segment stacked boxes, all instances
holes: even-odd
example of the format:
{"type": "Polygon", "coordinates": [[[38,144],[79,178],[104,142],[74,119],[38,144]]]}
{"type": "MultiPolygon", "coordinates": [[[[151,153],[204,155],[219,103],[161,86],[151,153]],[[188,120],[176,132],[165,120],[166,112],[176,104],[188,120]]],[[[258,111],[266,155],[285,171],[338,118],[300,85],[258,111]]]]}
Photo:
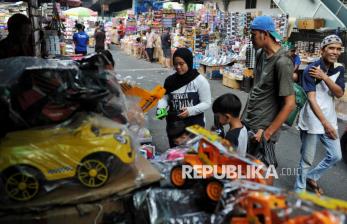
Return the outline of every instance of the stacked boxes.
{"type": "Polygon", "coordinates": [[[162,19],[163,15],[161,10],[157,11],[154,11],[153,16],[152,29],[159,31],[163,30],[162,29],[162,19]]]}
{"type": "Polygon", "coordinates": [[[300,29],[308,29],[306,30],[318,29],[325,26],[325,20],[323,19],[299,19],[297,22],[297,27],[300,29]]]}
{"type": "Polygon", "coordinates": [[[179,24],[185,24],[185,12],[181,10],[177,10],[176,13],[176,23],[179,24]]]}
{"type": "Polygon", "coordinates": [[[185,32],[184,34],[186,38],[186,44],[185,42],[186,47],[189,47],[194,48],[194,42],[195,30],[194,32],[193,28],[195,25],[195,14],[193,13],[186,13],[186,17],[185,32]]]}
{"type": "Polygon", "coordinates": [[[163,11],[162,20],[162,24],[164,28],[169,27],[175,27],[176,25],[176,12],[173,10],[165,10],[163,11]]]}
{"type": "Polygon", "coordinates": [[[249,68],[253,68],[255,67],[256,59],[256,51],[251,41],[249,41],[246,49],[246,67],[249,68]]]}

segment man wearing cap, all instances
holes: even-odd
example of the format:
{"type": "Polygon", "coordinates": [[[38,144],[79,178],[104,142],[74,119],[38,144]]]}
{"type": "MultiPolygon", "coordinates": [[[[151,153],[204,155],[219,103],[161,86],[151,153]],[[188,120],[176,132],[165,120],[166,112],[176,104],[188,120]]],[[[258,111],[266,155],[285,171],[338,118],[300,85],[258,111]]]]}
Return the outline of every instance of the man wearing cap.
{"type": "Polygon", "coordinates": [[[334,97],[339,98],[343,96],[345,87],[344,80],[344,74],[345,70],[343,65],[336,62],[341,53],[342,47],[342,41],[337,35],[331,35],[324,38],[321,45],[321,58],[317,61],[311,64],[305,69],[301,78],[302,85],[308,96],[308,102],[303,108],[300,113],[299,121],[298,125],[300,129],[300,134],[302,143],[301,150],[301,159],[299,165],[299,174],[296,179],[295,188],[296,191],[302,191],[307,189],[313,191],[318,194],[323,194],[323,190],[318,186],[317,182],[322,175],[326,171],[340,160],[342,156],[339,137],[337,131],[337,118],[334,101],[334,97]],[[316,150],[317,140],[321,141],[326,152],[325,156],[321,162],[313,169],[309,170],[313,163],[316,150]]]}
{"type": "Polygon", "coordinates": [[[289,48],[289,52],[288,53],[290,57],[292,60],[294,67],[293,79],[296,83],[298,80],[298,75],[299,67],[301,63],[301,61],[300,56],[296,54],[296,48],[292,43],[289,48]]]}
{"type": "Polygon", "coordinates": [[[250,131],[254,133],[251,137],[252,142],[249,146],[248,153],[256,156],[258,146],[261,141],[262,137],[266,139],[267,144],[274,149],[277,140],[279,136],[279,129],[295,106],[295,100],[292,77],[293,71],[293,64],[286,51],[279,43],[282,38],[275,30],[275,26],[271,17],[267,16],[258,16],[252,22],[251,27],[252,41],[254,46],[258,49],[256,59],[256,65],[254,70],[255,80],[255,84],[250,94],[243,116],[243,121],[250,131]]]}

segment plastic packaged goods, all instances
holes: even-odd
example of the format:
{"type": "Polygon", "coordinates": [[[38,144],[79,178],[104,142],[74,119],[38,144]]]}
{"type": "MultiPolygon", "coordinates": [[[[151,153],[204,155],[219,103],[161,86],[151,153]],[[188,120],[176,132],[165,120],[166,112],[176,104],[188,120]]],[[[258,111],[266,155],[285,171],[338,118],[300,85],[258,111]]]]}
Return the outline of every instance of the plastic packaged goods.
{"type": "Polygon", "coordinates": [[[265,219],[270,223],[295,223],[299,224],[310,223],[333,223],[337,224],[344,223],[345,219],[343,213],[347,203],[334,199],[324,199],[309,193],[304,192],[299,194],[291,193],[279,188],[259,184],[246,181],[232,181],[224,184],[224,189],[215,213],[211,218],[211,223],[217,224],[238,222],[243,223],[247,223],[251,218],[255,222],[260,222],[265,219]],[[337,207],[333,208],[335,204],[337,207]]]}
{"type": "Polygon", "coordinates": [[[72,117],[75,113],[83,111],[99,113],[116,121],[122,124],[127,124],[127,110],[125,104],[125,99],[114,73],[104,69],[98,64],[99,67],[94,68],[91,62],[85,63],[89,66],[70,61],[56,60],[49,60],[25,57],[17,57],[10,60],[6,59],[0,60],[0,64],[3,69],[0,71],[1,87],[2,91],[1,100],[7,110],[6,116],[1,118],[6,121],[6,125],[1,127],[2,136],[10,131],[22,130],[29,128],[61,123],[72,117]]]}
{"type": "MultiPolygon", "coordinates": [[[[59,181],[64,180],[77,181],[82,185],[89,188],[99,188],[106,184],[111,175],[121,172],[123,166],[134,162],[135,158],[135,146],[129,131],[117,123],[99,115],[93,115],[77,114],[72,118],[57,126],[32,129],[8,133],[1,141],[0,146],[0,154],[1,162],[0,169],[3,185],[1,188],[5,192],[1,196],[2,201],[12,200],[25,202],[36,198],[45,188],[45,184],[52,182],[59,185],[59,181]]],[[[66,185],[68,182],[61,182],[61,185],[66,185]]],[[[46,187],[47,192],[51,191],[46,187]]]]}
{"type": "MultiPolygon", "coordinates": [[[[128,101],[124,94],[114,71],[107,68],[111,63],[104,55],[98,53],[84,58],[80,61],[76,62],[69,60],[48,60],[36,58],[22,57],[0,60],[1,69],[0,75],[2,82],[0,94],[1,112],[1,124],[0,155],[1,164],[0,169],[2,183],[0,189],[3,193],[0,200],[15,204],[19,201],[23,203],[34,201],[33,203],[41,203],[52,195],[58,194],[55,189],[72,184],[79,181],[79,186],[85,186],[91,188],[98,188],[106,185],[113,175],[119,173],[116,168],[121,168],[125,164],[132,164],[135,159],[136,150],[139,146],[138,136],[134,136],[134,131],[127,128],[137,126],[146,142],[151,135],[143,127],[144,123],[138,119],[143,117],[143,112],[136,102],[128,101]]],[[[139,186],[143,183],[142,175],[135,176],[139,186]]],[[[127,175],[127,171],[120,171],[127,175]]]]}
{"type": "Polygon", "coordinates": [[[135,223],[149,223],[153,224],[166,223],[203,223],[210,223],[210,214],[206,210],[206,204],[199,195],[199,189],[180,190],[167,188],[150,188],[146,190],[137,192],[133,196],[133,200],[135,209],[134,213],[138,215],[135,223]]]}

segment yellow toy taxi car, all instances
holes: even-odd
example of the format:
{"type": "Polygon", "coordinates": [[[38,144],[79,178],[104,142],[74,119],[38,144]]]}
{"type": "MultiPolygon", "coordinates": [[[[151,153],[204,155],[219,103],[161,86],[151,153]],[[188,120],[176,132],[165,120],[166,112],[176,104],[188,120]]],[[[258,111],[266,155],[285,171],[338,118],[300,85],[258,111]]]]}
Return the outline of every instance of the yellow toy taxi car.
{"type": "Polygon", "coordinates": [[[45,181],[50,181],[63,179],[72,177],[76,177],[82,185],[92,188],[102,187],[110,177],[110,173],[113,172],[123,164],[129,164],[134,161],[135,155],[130,136],[122,129],[108,126],[96,125],[92,123],[98,123],[89,117],[89,119],[71,123],[64,127],[57,127],[48,129],[34,130],[35,129],[14,132],[7,134],[7,136],[0,140],[0,171],[3,178],[4,188],[7,195],[12,199],[19,201],[26,201],[35,197],[45,181]]]}

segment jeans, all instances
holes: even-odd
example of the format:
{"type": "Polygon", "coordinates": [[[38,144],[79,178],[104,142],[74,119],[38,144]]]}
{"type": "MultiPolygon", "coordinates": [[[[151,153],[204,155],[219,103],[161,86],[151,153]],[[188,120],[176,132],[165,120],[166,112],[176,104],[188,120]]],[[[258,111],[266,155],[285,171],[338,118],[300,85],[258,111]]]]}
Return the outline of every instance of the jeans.
{"type": "Polygon", "coordinates": [[[325,134],[310,134],[305,131],[301,130],[300,135],[302,143],[301,150],[301,157],[299,165],[299,171],[296,179],[295,188],[294,186],[296,192],[306,190],[306,178],[313,179],[311,180],[317,181],[322,175],[326,171],[335,164],[342,158],[340,142],[339,138],[334,140],[330,138],[325,134]],[[316,148],[318,138],[321,142],[326,152],[325,156],[316,167],[309,171],[310,168],[313,164],[316,148]]]}
{"type": "Polygon", "coordinates": [[[153,58],[154,48],[146,48],[146,49],[150,62],[153,62],[154,59],[153,58]]]}

